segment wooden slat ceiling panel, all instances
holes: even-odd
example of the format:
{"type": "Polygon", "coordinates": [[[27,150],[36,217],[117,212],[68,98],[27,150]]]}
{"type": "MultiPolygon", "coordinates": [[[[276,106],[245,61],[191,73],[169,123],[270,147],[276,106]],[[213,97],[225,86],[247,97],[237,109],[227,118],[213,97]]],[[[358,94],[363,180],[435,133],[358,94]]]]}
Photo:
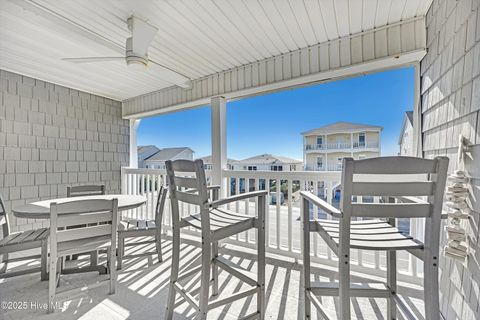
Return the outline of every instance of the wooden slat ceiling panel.
{"type": "Polygon", "coordinates": [[[128,69],[122,61],[79,65],[60,60],[64,57],[93,56],[118,56],[124,50],[126,38],[130,36],[125,20],[133,14],[148,21],[159,29],[149,51],[150,58],[195,80],[219,72],[288,52],[415,17],[424,16],[432,0],[210,0],[146,0],[142,1],[94,0],[4,0],[0,6],[0,67],[12,71],[120,100],[129,98],[171,86],[169,82],[152,72],[140,73],[128,69]],[[32,5],[40,5],[48,13],[41,15],[24,10],[32,5]],[[95,35],[88,39],[76,32],[76,27],[95,35]],[[62,18],[61,25],[55,25],[58,21],[47,17],[52,13],[62,18]]]}

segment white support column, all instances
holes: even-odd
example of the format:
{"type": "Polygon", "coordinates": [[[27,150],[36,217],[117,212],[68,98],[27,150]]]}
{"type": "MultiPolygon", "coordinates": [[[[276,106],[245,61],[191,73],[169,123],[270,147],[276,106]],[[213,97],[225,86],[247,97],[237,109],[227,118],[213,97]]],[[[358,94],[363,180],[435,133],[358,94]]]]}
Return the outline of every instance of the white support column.
{"type": "Polygon", "coordinates": [[[211,123],[212,131],[211,129],[212,141],[212,184],[221,186],[221,197],[225,197],[227,193],[227,186],[226,179],[223,178],[223,172],[227,167],[227,158],[226,125],[226,99],[223,97],[215,97],[211,99],[211,123]]]}
{"type": "Polygon", "coordinates": [[[414,66],[415,73],[414,74],[414,99],[413,122],[413,130],[414,134],[413,141],[413,148],[414,156],[423,157],[422,134],[422,118],[420,84],[420,63],[416,62],[414,66]]]}
{"type": "Polygon", "coordinates": [[[351,154],[352,159],[353,157],[354,147],[353,134],[352,132],[350,135],[350,142],[351,154]]]}
{"type": "Polygon", "coordinates": [[[129,167],[132,168],[138,168],[138,163],[137,142],[137,130],[141,120],[139,119],[130,119],[129,132],[129,139],[130,137],[129,146],[129,167]]]}

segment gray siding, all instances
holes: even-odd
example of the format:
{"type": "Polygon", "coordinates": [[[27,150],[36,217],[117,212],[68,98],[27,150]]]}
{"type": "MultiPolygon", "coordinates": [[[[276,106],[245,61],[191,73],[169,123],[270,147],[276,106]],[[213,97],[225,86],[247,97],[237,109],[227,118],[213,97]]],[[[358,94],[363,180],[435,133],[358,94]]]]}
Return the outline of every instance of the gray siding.
{"type": "MultiPolygon", "coordinates": [[[[129,127],[128,121],[121,118],[121,102],[112,100],[12,73],[0,69],[0,192],[6,201],[7,209],[38,199],[52,198],[66,195],[66,187],[71,184],[104,183],[109,193],[120,193],[120,167],[128,164],[129,127]]],[[[10,218],[15,230],[42,226],[47,221],[10,218]]]]}
{"type": "MultiPolygon", "coordinates": [[[[454,170],[457,164],[456,154],[459,134],[462,134],[475,144],[474,151],[474,160],[466,160],[466,168],[473,177],[472,185],[477,201],[472,201],[474,208],[480,209],[480,138],[479,128],[480,92],[480,0],[434,0],[426,18],[428,52],[421,64],[422,87],[423,139],[424,155],[429,158],[439,155],[448,155],[451,160],[450,170],[454,170]]],[[[462,319],[467,320],[480,319],[479,293],[480,285],[480,246],[478,233],[479,218],[478,213],[474,213],[472,223],[467,224],[470,245],[473,250],[468,262],[460,263],[449,258],[441,258],[441,308],[445,319],[462,319]]],[[[447,240],[443,237],[443,244],[447,240]]]]}

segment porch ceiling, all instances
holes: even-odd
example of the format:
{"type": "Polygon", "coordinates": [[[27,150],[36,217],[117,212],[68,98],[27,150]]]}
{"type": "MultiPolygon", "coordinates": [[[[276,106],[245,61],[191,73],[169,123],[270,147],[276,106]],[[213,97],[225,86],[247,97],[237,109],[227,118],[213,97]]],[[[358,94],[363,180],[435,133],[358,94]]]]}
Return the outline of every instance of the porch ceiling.
{"type": "Polygon", "coordinates": [[[125,41],[129,34],[125,21],[132,14],[147,20],[159,29],[149,51],[149,57],[194,80],[323,43],[380,28],[425,15],[432,0],[303,0],[242,0],[165,1],[67,0],[4,0],[0,6],[0,68],[120,100],[127,99],[170,87],[171,83],[151,72],[139,73],[127,69],[123,61],[105,63],[77,64],[61,61],[62,57],[118,55],[124,51],[125,41]]]}

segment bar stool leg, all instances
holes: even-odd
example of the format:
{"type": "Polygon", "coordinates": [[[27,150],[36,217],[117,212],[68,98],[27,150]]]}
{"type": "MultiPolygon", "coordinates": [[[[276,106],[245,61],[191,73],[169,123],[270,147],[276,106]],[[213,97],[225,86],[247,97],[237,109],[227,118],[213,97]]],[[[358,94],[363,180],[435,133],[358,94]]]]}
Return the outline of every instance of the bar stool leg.
{"type": "Polygon", "coordinates": [[[121,270],[122,268],[122,264],[124,252],[124,249],[125,239],[122,233],[120,232],[119,232],[118,236],[118,240],[117,259],[117,270],[121,270]]]}
{"type": "Polygon", "coordinates": [[[172,320],[173,316],[175,302],[176,292],[174,284],[178,279],[179,268],[180,252],[180,232],[179,228],[174,225],[172,228],[172,249],[171,268],[171,272],[169,290],[167,301],[167,306],[165,320],[172,320]]]}
{"type": "Polygon", "coordinates": [[[396,319],[396,304],[394,298],[397,289],[396,286],[396,251],[387,252],[387,285],[391,293],[391,297],[387,299],[387,319],[392,320],[396,319]]]}
{"type": "Polygon", "coordinates": [[[257,311],[259,315],[259,319],[261,320],[265,319],[265,269],[266,265],[265,252],[265,211],[266,204],[265,197],[260,197],[258,202],[259,210],[258,216],[257,239],[257,256],[258,264],[257,273],[258,271],[257,279],[259,290],[257,294],[257,311]]]}
{"type": "Polygon", "coordinates": [[[212,295],[214,296],[218,295],[219,291],[218,284],[218,266],[215,259],[218,257],[218,241],[214,241],[212,244],[212,271],[211,269],[212,275],[212,281],[213,279],[212,286],[212,295]]]}
{"type": "Polygon", "coordinates": [[[201,320],[205,320],[207,316],[208,308],[209,293],[210,281],[210,274],[211,252],[211,243],[204,238],[202,238],[202,262],[201,281],[199,301],[199,313],[196,319],[201,320]]]}

